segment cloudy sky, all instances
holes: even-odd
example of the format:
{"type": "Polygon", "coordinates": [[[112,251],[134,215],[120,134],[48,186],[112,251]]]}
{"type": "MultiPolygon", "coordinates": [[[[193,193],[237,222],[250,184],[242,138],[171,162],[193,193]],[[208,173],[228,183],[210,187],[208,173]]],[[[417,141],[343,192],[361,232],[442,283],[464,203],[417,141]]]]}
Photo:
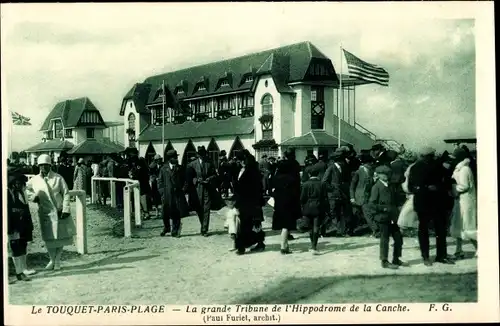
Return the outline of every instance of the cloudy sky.
{"type": "Polygon", "coordinates": [[[331,59],[338,72],[340,62],[339,45],[365,60],[383,66],[391,76],[389,87],[368,85],[357,88],[356,117],[358,122],[382,138],[393,138],[411,148],[429,144],[439,147],[445,137],[475,136],[475,69],[475,21],[471,19],[440,19],[438,14],[427,11],[424,3],[413,4],[411,8],[378,3],[369,7],[365,4],[291,3],[239,4],[185,4],[27,4],[2,6],[2,108],[16,111],[32,118],[33,127],[13,127],[13,148],[20,150],[41,141],[38,131],[44,118],[59,100],[88,96],[100,110],[105,120],[118,120],[122,98],[132,85],[151,75],[302,41],[309,40],[331,59]]]}

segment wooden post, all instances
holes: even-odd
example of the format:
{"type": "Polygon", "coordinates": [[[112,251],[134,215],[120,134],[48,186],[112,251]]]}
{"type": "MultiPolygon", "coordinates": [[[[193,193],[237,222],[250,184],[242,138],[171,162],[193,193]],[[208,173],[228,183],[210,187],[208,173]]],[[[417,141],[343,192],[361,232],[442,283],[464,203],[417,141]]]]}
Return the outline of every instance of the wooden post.
{"type": "Polygon", "coordinates": [[[76,239],[76,245],[78,253],[82,254],[86,254],[88,252],[87,241],[87,232],[86,209],[86,195],[84,191],[79,191],[79,193],[76,197],[76,232],[77,230],[76,239]]]}
{"type": "Polygon", "coordinates": [[[131,237],[132,233],[131,226],[131,200],[130,187],[126,186],[125,188],[124,186],[124,236],[127,237],[131,237]]]}
{"type": "Polygon", "coordinates": [[[139,227],[141,226],[141,209],[140,194],[140,190],[138,186],[134,186],[136,187],[133,187],[134,196],[134,200],[135,220],[135,225],[139,227]]]}
{"type": "Polygon", "coordinates": [[[111,203],[111,207],[115,208],[117,207],[116,200],[116,182],[114,181],[110,181],[110,191],[111,203]]]}
{"type": "Polygon", "coordinates": [[[97,202],[98,195],[97,192],[96,188],[98,180],[97,182],[94,178],[91,178],[91,203],[93,204],[97,202]]]}

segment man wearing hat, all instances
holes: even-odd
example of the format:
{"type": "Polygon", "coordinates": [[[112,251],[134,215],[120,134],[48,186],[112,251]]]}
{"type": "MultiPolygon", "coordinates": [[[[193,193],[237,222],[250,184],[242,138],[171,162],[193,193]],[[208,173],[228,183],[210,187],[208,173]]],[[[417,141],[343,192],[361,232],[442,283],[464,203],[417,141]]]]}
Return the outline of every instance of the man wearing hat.
{"type": "Polygon", "coordinates": [[[220,163],[218,171],[221,178],[220,182],[220,188],[221,194],[225,197],[227,197],[229,193],[229,190],[233,191],[232,190],[231,182],[232,178],[231,174],[232,170],[232,166],[228,159],[227,158],[225,149],[220,152],[220,163]]]}
{"type": "Polygon", "coordinates": [[[62,177],[51,170],[51,160],[48,155],[43,154],[38,157],[38,162],[40,169],[40,173],[28,181],[26,189],[26,193],[29,200],[38,204],[38,212],[41,230],[41,234],[50,257],[50,261],[46,268],[48,270],[56,270],[60,268],[60,262],[64,246],[73,245],[73,238],[76,234],[76,229],[73,220],[70,216],[70,200],[69,191],[66,183],[62,177]]]}
{"type": "Polygon", "coordinates": [[[342,151],[336,150],[329,159],[333,162],[327,169],[321,182],[326,183],[328,192],[329,206],[330,210],[328,215],[329,215],[323,226],[323,234],[330,231],[335,223],[337,224],[337,234],[344,237],[347,233],[347,227],[348,221],[344,220],[349,216],[346,213],[349,203],[349,186],[344,181],[345,179],[343,175],[345,168],[341,165],[344,160],[344,155],[342,151]]]}
{"type": "Polygon", "coordinates": [[[360,226],[364,220],[371,230],[373,236],[376,236],[378,231],[378,227],[376,223],[366,215],[363,214],[363,208],[368,201],[373,183],[373,158],[369,155],[360,155],[360,161],[361,165],[358,170],[354,174],[350,186],[350,201],[352,205],[353,213],[353,217],[356,222],[355,225],[360,226]]]}
{"type": "Polygon", "coordinates": [[[164,228],[160,235],[163,236],[171,232],[172,237],[180,238],[181,222],[181,218],[187,216],[189,212],[188,205],[184,194],[182,178],[178,164],[178,153],[174,150],[168,150],[165,156],[165,164],[162,165],[159,170],[159,174],[157,179],[158,191],[161,198],[163,224],[164,222],[164,228]]]}
{"type": "Polygon", "coordinates": [[[387,151],[382,144],[378,143],[378,144],[373,145],[371,149],[372,155],[375,160],[375,166],[377,167],[381,165],[390,165],[390,159],[387,154],[387,151]]]}
{"type": "Polygon", "coordinates": [[[426,266],[432,266],[429,256],[429,224],[433,221],[436,235],[436,257],[435,262],[446,264],[453,264],[453,261],[448,258],[446,241],[447,227],[446,204],[447,190],[444,184],[444,168],[435,158],[435,149],[428,147],[423,147],[420,152],[420,158],[411,168],[408,180],[408,188],[410,193],[414,194],[414,209],[418,216],[419,222],[418,236],[421,254],[426,266]]]}
{"type": "Polygon", "coordinates": [[[213,191],[214,191],[212,183],[217,175],[215,168],[208,158],[208,154],[204,146],[200,146],[198,149],[198,157],[188,164],[186,174],[186,189],[189,195],[189,199],[199,218],[201,226],[201,235],[207,237],[209,228],[210,218],[210,211],[213,191]]]}

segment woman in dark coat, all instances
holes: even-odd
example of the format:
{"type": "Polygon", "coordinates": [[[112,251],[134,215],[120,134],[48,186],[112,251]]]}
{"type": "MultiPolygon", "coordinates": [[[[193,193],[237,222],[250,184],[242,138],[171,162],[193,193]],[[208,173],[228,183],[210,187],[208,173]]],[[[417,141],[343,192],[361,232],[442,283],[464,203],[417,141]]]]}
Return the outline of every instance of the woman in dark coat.
{"type": "Polygon", "coordinates": [[[16,278],[19,280],[29,281],[31,279],[28,276],[36,273],[32,270],[28,270],[26,261],[27,249],[27,244],[33,240],[32,236],[33,224],[28,202],[24,192],[24,188],[26,184],[27,178],[19,170],[12,168],[8,173],[8,230],[9,248],[13,259],[16,272],[16,278]]]}
{"type": "Polygon", "coordinates": [[[240,223],[236,233],[235,242],[236,253],[240,255],[245,253],[245,249],[255,244],[258,244],[250,251],[261,251],[265,249],[264,241],[266,236],[262,228],[263,214],[262,207],[264,204],[263,192],[259,169],[255,157],[246,150],[237,154],[236,160],[240,163],[241,167],[234,180],[234,192],[235,206],[239,211],[240,223]]]}
{"type": "Polygon", "coordinates": [[[296,230],[296,222],[301,217],[300,196],[300,166],[296,160],[293,151],[286,151],[284,155],[284,159],[278,163],[276,173],[273,179],[272,187],[274,191],[273,195],[275,203],[272,226],[272,230],[281,230],[281,254],[287,254],[291,253],[288,242],[291,230],[296,230]]]}

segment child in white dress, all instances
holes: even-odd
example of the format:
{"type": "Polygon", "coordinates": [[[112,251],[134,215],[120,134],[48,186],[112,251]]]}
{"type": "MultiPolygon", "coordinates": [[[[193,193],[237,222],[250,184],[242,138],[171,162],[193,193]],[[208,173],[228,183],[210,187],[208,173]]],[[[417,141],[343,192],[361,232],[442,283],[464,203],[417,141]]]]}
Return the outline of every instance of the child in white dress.
{"type": "MultiPolygon", "coordinates": [[[[238,209],[234,207],[235,203],[234,198],[232,194],[229,194],[227,198],[226,199],[226,203],[227,209],[225,213],[226,220],[224,226],[224,227],[228,229],[228,232],[232,240],[234,240],[239,226],[239,213],[238,209]]],[[[233,246],[230,250],[230,251],[234,251],[235,250],[234,241],[233,242],[233,246]]]]}

